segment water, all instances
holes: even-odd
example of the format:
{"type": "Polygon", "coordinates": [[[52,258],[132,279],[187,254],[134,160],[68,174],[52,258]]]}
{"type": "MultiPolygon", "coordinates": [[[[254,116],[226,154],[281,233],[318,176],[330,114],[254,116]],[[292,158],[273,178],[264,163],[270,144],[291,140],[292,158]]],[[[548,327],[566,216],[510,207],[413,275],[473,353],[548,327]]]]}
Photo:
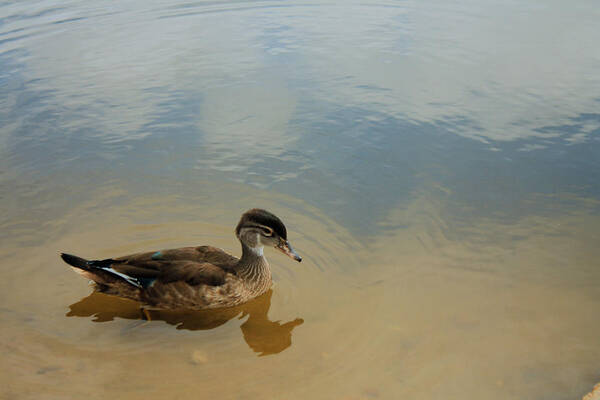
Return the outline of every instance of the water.
{"type": "Polygon", "coordinates": [[[401,2],[129,2],[34,1],[0,4],[0,347],[0,399],[126,398],[323,399],[469,398],[578,399],[600,380],[600,321],[594,313],[600,306],[600,112],[600,11],[594,2],[401,2]],[[272,210],[287,224],[291,242],[305,260],[299,265],[267,248],[276,283],[272,292],[241,307],[216,313],[160,313],[145,322],[136,303],[96,294],[57,257],[62,250],[88,257],[117,256],[139,251],[207,243],[240,254],[233,230],[242,211],[257,206],[272,210]]]}

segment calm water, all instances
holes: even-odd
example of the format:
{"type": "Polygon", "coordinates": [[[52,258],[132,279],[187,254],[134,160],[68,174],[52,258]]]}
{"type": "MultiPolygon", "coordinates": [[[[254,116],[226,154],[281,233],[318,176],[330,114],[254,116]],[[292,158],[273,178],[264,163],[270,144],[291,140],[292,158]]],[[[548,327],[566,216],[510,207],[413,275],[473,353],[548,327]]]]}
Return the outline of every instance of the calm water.
{"type": "Polygon", "coordinates": [[[117,2],[34,1],[0,2],[0,399],[188,399],[579,399],[600,379],[600,29],[600,9],[596,1],[415,1],[381,2],[243,1],[167,2],[134,0],[117,2]],[[150,322],[142,320],[136,303],[96,294],[58,258],[59,250],[99,258],[161,248],[209,244],[240,254],[233,230],[242,211],[257,206],[276,212],[288,226],[290,240],[306,260],[300,265],[267,248],[276,283],[271,292],[239,308],[209,313],[155,313],[150,322]]]}

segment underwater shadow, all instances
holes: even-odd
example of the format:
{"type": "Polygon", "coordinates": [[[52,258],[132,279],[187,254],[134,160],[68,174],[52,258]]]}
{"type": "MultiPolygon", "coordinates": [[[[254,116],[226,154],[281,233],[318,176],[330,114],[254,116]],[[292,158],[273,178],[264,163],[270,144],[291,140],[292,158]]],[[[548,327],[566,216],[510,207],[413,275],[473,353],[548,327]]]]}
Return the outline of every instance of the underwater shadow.
{"type": "Polygon", "coordinates": [[[180,311],[162,310],[142,310],[140,304],[130,300],[95,292],[69,306],[70,310],[65,316],[72,317],[93,317],[92,322],[106,322],[119,318],[135,320],[146,320],[148,315],[151,321],[163,321],[179,329],[192,330],[206,330],[213,329],[224,324],[235,317],[241,319],[248,316],[247,320],[240,326],[245,340],[249,347],[260,356],[276,354],[291,346],[292,330],[304,322],[300,317],[285,323],[269,320],[268,313],[271,303],[272,289],[264,294],[242,305],[224,309],[194,311],[184,310],[180,311]]]}

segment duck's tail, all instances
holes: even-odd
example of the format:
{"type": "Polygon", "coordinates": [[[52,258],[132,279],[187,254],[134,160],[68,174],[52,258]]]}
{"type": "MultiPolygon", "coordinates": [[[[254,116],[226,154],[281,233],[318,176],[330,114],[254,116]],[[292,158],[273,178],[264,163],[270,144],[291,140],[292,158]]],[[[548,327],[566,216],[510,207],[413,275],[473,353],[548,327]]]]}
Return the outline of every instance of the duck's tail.
{"type": "Polygon", "coordinates": [[[142,285],[136,280],[134,280],[128,276],[113,269],[112,266],[116,261],[112,259],[100,260],[87,260],[77,256],[65,253],[61,253],[61,257],[65,262],[71,266],[73,270],[87,279],[93,282],[96,290],[105,293],[127,298],[141,302],[139,289],[142,285]]]}
{"type": "Polygon", "coordinates": [[[80,257],[65,253],[61,253],[61,257],[67,264],[71,265],[73,270],[77,273],[94,282],[99,286],[99,290],[106,292],[110,286],[118,285],[122,289],[124,283],[128,290],[143,288],[151,285],[156,279],[156,277],[143,277],[131,276],[126,272],[121,272],[114,268],[119,262],[113,259],[95,260],[87,260],[80,257]]]}
{"type": "Polygon", "coordinates": [[[73,255],[65,253],[61,253],[61,258],[68,264],[79,269],[84,270],[89,270],[89,261],[80,257],[73,255]]]}
{"type": "Polygon", "coordinates": [[[105,268],[109,267],[115,261],[111,259],[103,260],[87,260],[77,256],[65,253],[61,253],[61,258],[68,264],[72,266],[73,271],[99,284],[110,284],[114,279],[118,278],[114,273],[110,275],[109,271],[105,271],[105,268]]]}
{"type": "Polygon", "coordinates": [[[104,279],[100,276],[92,271],[93,267],[90,265],[92,262],[77,256],[65,253],[61,253],[61,257],[65,262],[71,266],[73,271],[79,274],[88,279],[97,283],[105,283],[104,279]]]}

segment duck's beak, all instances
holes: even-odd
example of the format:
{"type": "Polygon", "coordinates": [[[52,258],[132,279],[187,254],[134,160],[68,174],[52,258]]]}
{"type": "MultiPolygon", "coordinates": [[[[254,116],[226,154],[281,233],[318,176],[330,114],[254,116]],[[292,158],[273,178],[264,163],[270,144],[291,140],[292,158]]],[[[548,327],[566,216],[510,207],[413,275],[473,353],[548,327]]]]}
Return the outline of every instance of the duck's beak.
{"type": "Polygon", "coordinates": [[[302,259],[297,253],[296,253],[290,244],[287,240],[281,240],[279,244],[275,247],[289,257],[301,263],[302,259]]]}

